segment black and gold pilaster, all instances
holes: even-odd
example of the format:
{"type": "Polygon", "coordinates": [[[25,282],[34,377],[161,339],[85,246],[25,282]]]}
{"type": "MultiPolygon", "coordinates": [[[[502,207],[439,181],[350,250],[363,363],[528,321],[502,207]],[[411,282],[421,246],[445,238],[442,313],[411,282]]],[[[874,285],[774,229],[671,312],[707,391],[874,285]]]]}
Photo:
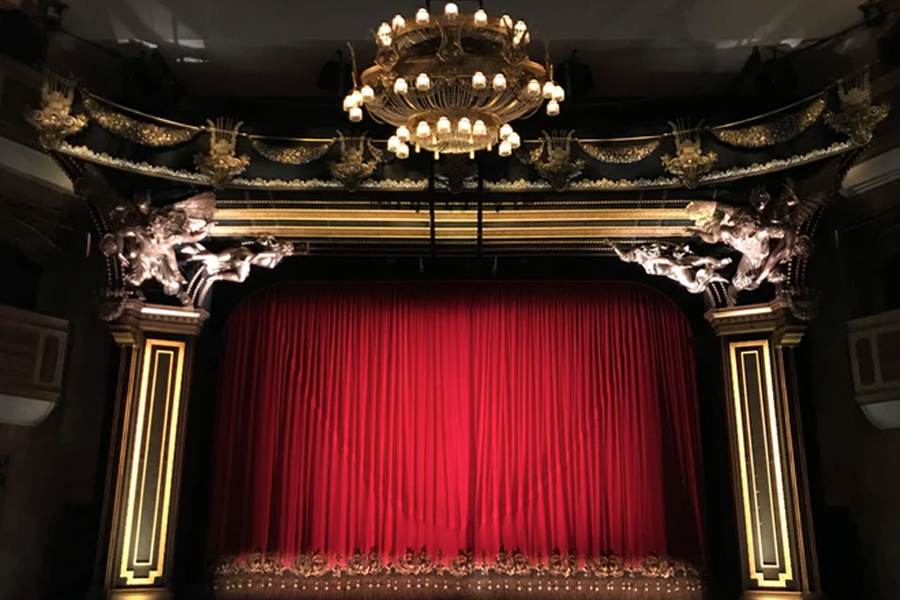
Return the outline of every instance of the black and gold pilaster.
{"type": "Polygon", "coordinates": [[[109,531],[105,585],[108,598],[150,599],[167,598],[171,595],[172,558],[174,543],[192,352],[195,339],[207,315],[206,311],[133,302],[127,304],[124,312],[110,327],[120,351],[120,369],[117,393],[117,433],[114,439],[113,469],[108,488],[109,531]]]}
{"type": "Polygon", "coordinates": [[[781,598],[806,598],[817,594],[819,586],[808,494],[801,426],[795,380],[793,349],[801,340],[804,328],[801,322],[793,316],[790,302],[778,300],[771,303],[712,310],[706,315],[720,337],[722,345],[733,482],[740,544],[744,597],[759,600],[781,598]]]}

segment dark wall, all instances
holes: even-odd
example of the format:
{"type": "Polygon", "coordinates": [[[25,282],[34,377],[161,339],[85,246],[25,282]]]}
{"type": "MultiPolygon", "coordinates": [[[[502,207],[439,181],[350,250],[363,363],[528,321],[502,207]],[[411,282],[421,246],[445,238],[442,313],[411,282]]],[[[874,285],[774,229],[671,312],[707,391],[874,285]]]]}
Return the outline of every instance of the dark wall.
{"type": "Polygon", "coordinates": [[[895,187],[888,185],[860,198],[837,198],[821,228],[812,265],[812,283],[822,291],[817,317],[811,324],[799,352],[803,398],[817,535],[823,583],[829,599],[857,598],[895,600],[900,594],[900,430],[882,431],[870,424],[854,400],[847,337],[846,321],[899,307],[900,255],[900,204],[895,187]]]}

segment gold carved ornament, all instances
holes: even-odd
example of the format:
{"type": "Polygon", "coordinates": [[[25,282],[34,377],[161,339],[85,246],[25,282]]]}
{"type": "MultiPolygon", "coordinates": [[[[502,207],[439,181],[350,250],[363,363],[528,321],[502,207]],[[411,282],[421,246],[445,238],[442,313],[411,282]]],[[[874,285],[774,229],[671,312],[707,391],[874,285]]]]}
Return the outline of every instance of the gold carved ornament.
{"type": "Polygon", "coordinates": [[[385,153],[374,146],[371,140],[365,134],[359,137],[346,137],[338,131],[339,159],[329,163],[329,168],[333,177],[341,182],[346,189],[352,192],[358,190],[361,184],[373,175],[379,165],[384,159],[385,153]]]}
{"type": "Polygon", "coordinates": [[[628,164],[638,162],[649,156],[658,149],[661,139],[652,139],[647,141],[627,143],[618,143],[598,144],[581,141],[578,142],[580,147],[588,156],[597,161],[614,164],[628,164]]]}
{"type": "Polygon", "coordinates": [[[72,83],[52,75],[47,75],[44,80],[41,90],[41,107],[37,109],[26,109],[24,116],[27,122],[37,130],[39,143],[46,150],[56,150],[61,146],[65,138],[81,131],[88,123],[87,115],[72,115],[71,110],[74,99],[74,87],[72,83]]]}
{"type": "Polygon", "coordinates": [[[857,147],[864,147],[871,143],[875,129],[888,115],[890,111],[890,105],[886,103],[873,105],[868,73],[861,75],[840,83],[837,88],[837,93],[841,106],[841,111],[836,113],[830,111],[826,112],[824,118],[826,123],[834,130],[847,136],[850,142],[857,147]]]}
{"type": "Polygon", "coordinates": [[[174,146],[192,140],[201,129],[195,128],[163,126],[137,120],[119,112],[109,110],[89,94],[82,94],[82,103],[92,119],[109,132],[141,145],[156,147],[174,146]]]}
{"type": "Polygon", "coordinates": [[[300,165],[306,164],[324,156],[332,146],[333,141],[312,144],[304,143],[289,145],[275,145],[264,142],[259,139],[255,138],[250,141],[254,149],[267,159],[283,164],[300,165]]]}
{"type": "Polygon", "coordinates": [[[570,131],[564,135],[551,135],[544,130],[543,138],[537,147],[529,151],[521,151],[516,154],[524,163],[533,167],[539,176],[546,181],[557,191],[563,191],[568,187],[570,182],[582,174],[585,163],[583,159],[573,159],[571,154],[574,131],[570,131]]]}
{"type": "Polygon", "coordinates": [[[689,130],[681,124],[671,123],[673,130],[676,147],[675,157],[665,153],[661,158],[662,165],[667,172],[679,178],[684,187],[691,189],[696,188],[700,181],[701,177],[712,170],[718,158],[717,153],[712,151],[706,153],[702,152],[699,130],[695,129],[689,130]]]}
{"type": "Polygon", "coordinates": [[[609,553],[582,557],[571,551],[565,553],[555,550],[545,559],[540,557],[531,559],[518,550],[509,552],[502,548],[492,560],[486,554],[476,560],[472,551],[461,551],[452,559],[446,560],[439,554],[431,554],[425,548],[415,549],[409,548],[394,561],[385,560],[373,549],[366,553],[357,549],[350,557],[329,559],[323,553],[315,552],[290,556],[254,552],[244,556],[223,558],[212,569],[218,588],[238,584],[251,587],[254,576],[264,588],[268,578],[339,581],[348,578],[382,578],[435,576],[457,581],[467,578],[485,579],[494,576],[502,578],[518,578],[524,581],[553,580],[590,582],[594,580],[667,580],[686,589],[702,589],[702,579],[699,569],[687,563],[651,553],[638,563],[626,564],[622,557],[609,553]]]}
{"type": "Polygon", "coordinates": [[[821,117],[827,103],[821,96],[802,109],[784,115],[765,123],[743,127],[715,128],[710,130],[719,141],[730,145],[747,148],[759,148],[788,141],[796,137],[805,131],[821,117]]]}
{"type": "Polygon", "coordinates": [[[199,154],[195,156],[195,164],[199,173],[204,176],[215,189],[221,189],[227,186],[232,179],[243,172],[249,164],[250,160],[247,155],[235,155],[237,135],[242,122],[235,123],[230,120],[219,118],[215,123],[207,120],[210,138],[208,154],[199,154]]]}

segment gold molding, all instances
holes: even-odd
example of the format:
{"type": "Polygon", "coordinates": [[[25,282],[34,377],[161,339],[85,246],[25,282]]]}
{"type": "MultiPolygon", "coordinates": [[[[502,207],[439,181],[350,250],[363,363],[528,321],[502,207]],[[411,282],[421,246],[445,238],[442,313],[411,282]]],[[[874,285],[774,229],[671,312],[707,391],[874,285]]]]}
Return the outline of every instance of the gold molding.
{"type": "Polygon", "coordinates": [[[759,587],[785,589],[794,578],[786,495],[785,473],[782,444],[775,392],[772,358],[768,339],[728,342],[728,348],[731,376],[736,444],[740,482],[740,494],[749,576],[759,587]],[[751,394],[748,387],[748,356],[755,361],[755,379],[759,406],[760,430],[755,431],[751,419],[751,394]],[[754,447],[761,445],[766,459],[764,467],[766,475],[764,491],[759,489],[760,477],[754,455],[754,447]],[[771,543],[776,562],[767,564],[763,549],[766,542],[771,543]],[[768,516],[764,514],[759,502],[760,492],[769,496],[768,516]],[[768,535],[763,531],[763,518],[772,524],[768,535]],[[773,580],[767,571],[776,570],[777,578],[773,580]]]}
{"type": "Polygon", "coordinates": [[[119,552],[120,562],[118,575],[127,586],[152,585],[166,572],[166,556],[168,547],[169,521],[172,511],[177,442],[179,437],[182,385],[186,347],[185,342],[150,338],[144,341],[142,366],[129,462],[126,470],[128,483],[125,492],[124,525],[119,552]],[[151,451],[151,435],[155,420],[163,418],[156,467],[156,485],[152,505],[145,505],[148,476],[148,458],[151,451]],[[163,356],[168,358],[164,398],[156,397],[157,379],[162,373],[160,363],[163,356]],[[148,511],[153,511],[150,532],[144,531],[148,511]],[[140,545],[149,541],[146,557],[138,556],[140,545]],[[162,399],[161,416],[155,404],[162,399]],[[147,567],[146,574],[141,574],[139,567],[147,567]]]}

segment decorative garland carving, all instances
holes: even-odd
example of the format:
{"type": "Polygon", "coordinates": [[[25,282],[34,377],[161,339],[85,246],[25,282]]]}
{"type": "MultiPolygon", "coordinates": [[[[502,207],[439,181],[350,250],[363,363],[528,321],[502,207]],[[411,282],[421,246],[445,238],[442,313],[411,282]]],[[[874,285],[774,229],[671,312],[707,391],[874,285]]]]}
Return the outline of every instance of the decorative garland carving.
{"type": "Polygon", "coordinates": [[[284,164],[299,165],[306,164],[324,156],[332,145],[333,142],[329,142],[313,144],[303,144],[282,146],[278,146],[267,143],[257,139],[253,139],[251,143],[254,149],[262,155],[272,161],[284,164]]]}
{"type": "Polygon", "coordinates": [[[357,551],[344,560],[339,557],[332,561],[320,553],[303,554],[293,558],[256,552],[244,557],[225,558],[215,566],[213,572],[216,595],[226,596],[240,594],[257,597],[261,594],[277,594],[276,590],[289,589],[315,595],[398,597],[400,589],[414,589],[417,597],[487,595],[494,591],[507,596],[537,592],[540,597],[571,596],[575,591],[594,595],[629,592],[683,593],[684,597],[692,597],[703,590],[703,581],[698,569],[686,563],[652,555],[635,564],[628,564],[617,555],[582,556],[555,551],[545,560],[539,557],[531,560],[519,551],[508,552],[502,549],[491,561],[486,556],[477,561],[471,552],[462,551],[449,562],[426,551],[409,549],[394,562],[386,561],[374,550],[367,553],[357,551]]]}
{"type": "Polygon", "coordinates": [[[801,109],[781,116],[769,122],[744,127],[710,130],[719,141],[735,146],[746,148],[759,148],[788,141],[796,137],[805,131],[820,118],[826,106],[825,98],[820,97],[801,109]]]}
{"type": "Polygon", "coordinates": [[[629,143],[597,144],[579,141],[579,146],[591,158],[598,161],[615,164],[628,164],[638,162],[646,158],[656,151],[661,143],[661,139],[653,139],[648,141],[629,143]]]}
{"type": "Polygon", "coordinates": [[[871,143],[875,129],[879,123],[887,117],[890,111],[890,105],[886,103],[872,105],[871,89],[867,72],[863,75],[838,84],[837,93],[841,106],[841,112],[836,113],[829,111],[825,113],[825,121],[832,129],[847,136],[852,144],[858,147],[864,147],[871,143]]]}
{"type": "Polygon", "coordinates": [[[689,130],[682,124],[671,123],[674,135],[676,147],[676,153],[674,157],[668,154],[662,156],[661,161],[664,168],[667,172],[678,177],[684,186],[689,189],[696,188],[703,175],[711,171],[719,156],[713,151],[703,154],[701,147],[699,130],[689,130]]]}
{"type": "Polygon", "coordinates": [[[124,114],[106,109],[97,101],[87,93],[82,93],[82,103],[92,119],[109,132],[139,144],[152,147],[159,147],[172,146],[184,143],[194,138],[201,130],[163,126],[136,120],[124,114]]]}
{"type": "Polygon", "coordinates": [[[237,134],[243,122],[234,123],[230,120],[220,118],[215,123],[207,121],[210,134],[209,151],[207,155],[199,154],[195,156],[195,164],[199,173],[204,176],[215,189],[221,189],[227,186],[230,181],[245,170],[251,160],[245,155],[235,156],[237,134]]]}
{"type": "Polygon", "coordinates": [[[87,115],[72,115],[71,110],[74,99],[74,87],[72,83],[52,75],[48,75],[44,79],[41,90],[41,107],[37,109],[26,109],[24,116],[27,122],[37,130],[39,143],[46,150],[56,150],[61,146],[65,138],[81,131],[88,123],[87,115]]]}
{"type": "Polygon", "coordinates": [[[571,181],[581,175],[585,164],[584,160],[571,158],[571,152],[572,142],[574,138],[574,131],[570,131],[564,135],[551,135],[544,130],[542,140],[537,148],[530,151],[521,151],[516,154],[524,163],[533,167],[540,177],[549,183],[555,191],[564,191],[571,181]]]}

